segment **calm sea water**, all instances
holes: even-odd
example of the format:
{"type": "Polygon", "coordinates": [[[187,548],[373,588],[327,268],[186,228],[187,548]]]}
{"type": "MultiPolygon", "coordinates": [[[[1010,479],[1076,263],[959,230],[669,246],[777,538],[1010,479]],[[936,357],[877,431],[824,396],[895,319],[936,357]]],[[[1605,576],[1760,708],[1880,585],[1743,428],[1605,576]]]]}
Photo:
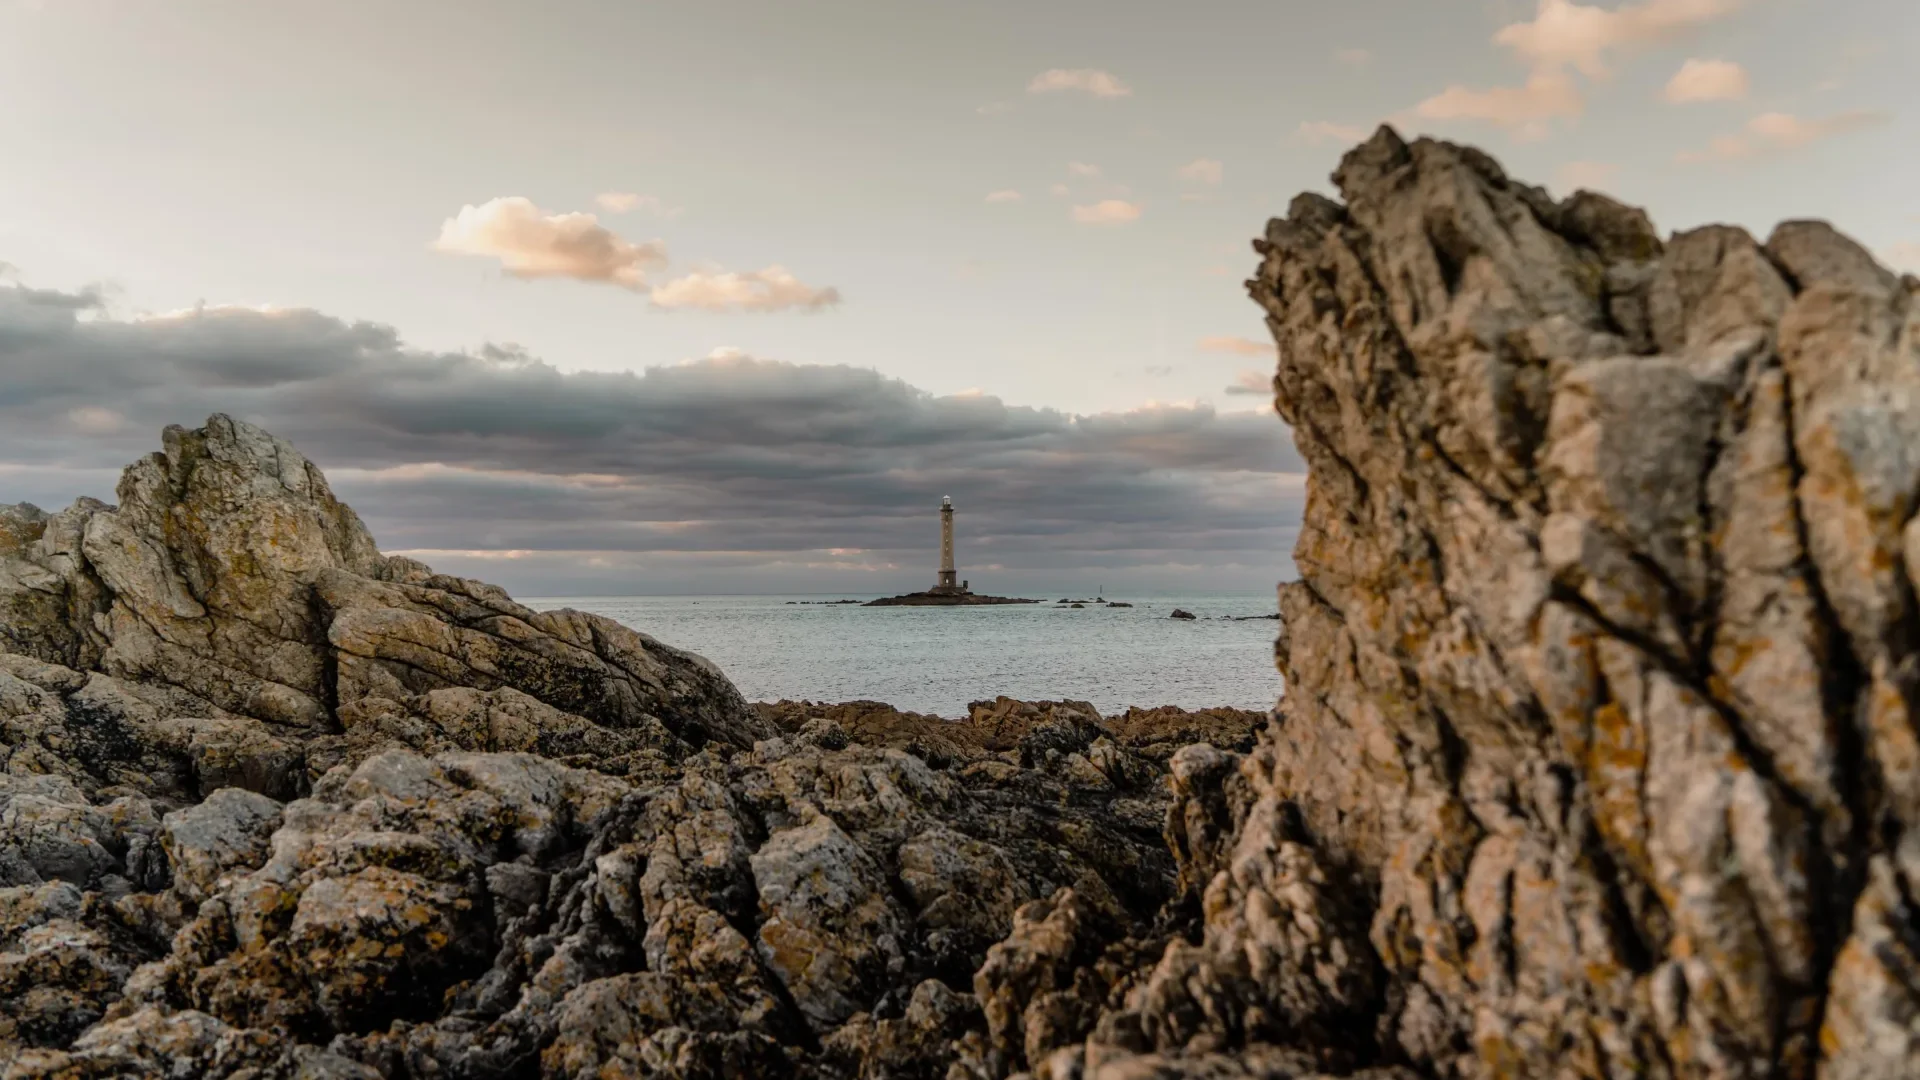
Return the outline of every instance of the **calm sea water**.
{"type": "Polygon", "coordinates": [[[672,645],[699,653],[718,664],[749,700],[808,699],[817,701],[880,700],[898,708],[955,718],[965,715],[967,703],[1004,694],[1022,699],[1082,699],[1109,713],[1133,706],[1269,708],[1281,691],[1281,680],[1271,660],[1276,621],[1226,621],[1217,617],[1261,615],[1275,610],[1272,592],[1148,597],[1110,597],[1135,603],[1133,608],[1064,609],[1052,603],[998,607],[888,608],[789,603],[837,598],[816,596],[542,597],[521,601],[536,609],[570,607],[607,616],[672,645]],[[1178,606],[1201,617],[1189,623],[1167,617],[1178,606]]]}

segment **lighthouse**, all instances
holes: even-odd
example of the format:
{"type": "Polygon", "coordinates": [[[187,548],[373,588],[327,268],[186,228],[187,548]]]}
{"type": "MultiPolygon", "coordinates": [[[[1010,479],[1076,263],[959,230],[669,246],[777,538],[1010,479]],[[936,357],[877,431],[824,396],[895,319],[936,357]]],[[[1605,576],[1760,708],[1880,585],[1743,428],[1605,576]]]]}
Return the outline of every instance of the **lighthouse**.
{"type": "Polygon", "coordinates": [[[951,497],[943,497],[940,513],[941,521],[941,559],[937,584],[933,592],[945,594],[962,592],[964,588],[958,583],[954,552],[954,510],[951,497]]]}

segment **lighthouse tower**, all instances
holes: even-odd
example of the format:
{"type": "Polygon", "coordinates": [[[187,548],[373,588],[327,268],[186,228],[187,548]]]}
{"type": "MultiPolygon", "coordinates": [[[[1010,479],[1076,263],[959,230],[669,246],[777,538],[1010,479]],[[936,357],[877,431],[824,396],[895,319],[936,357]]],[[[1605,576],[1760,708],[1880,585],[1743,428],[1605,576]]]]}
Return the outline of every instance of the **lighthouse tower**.
{"type": "Polygon", "coordinates": [[[958,582],[954,554],[954,539],[953,530],[954,510],[951,497],[943,497],[941,509],[941,560],[937,585],[933,591],[937,593],[958,593],[963,589],[958,582]]]}

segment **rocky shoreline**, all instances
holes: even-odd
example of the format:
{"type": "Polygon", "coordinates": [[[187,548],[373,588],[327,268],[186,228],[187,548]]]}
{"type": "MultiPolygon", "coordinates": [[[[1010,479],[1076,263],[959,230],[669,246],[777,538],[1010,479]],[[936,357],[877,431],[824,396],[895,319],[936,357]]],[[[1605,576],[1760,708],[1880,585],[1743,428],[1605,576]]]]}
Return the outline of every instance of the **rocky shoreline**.
{"type": "Polygon", "coordinates": [[[1275,398],[1312,470],[1275,652],[1289,692],[1275,712],[1142,710],[1107,717],[1078,702],[979,701],[957,722],[868,703],[747,702],[710,662],[600,617],[519,606],[499,589],[386,555],[294,447],[222,415],[126,469],[115,505],[0,508],[0,1076],[293,1078],[738,1077],[1096,1080],[1559,1077],[1888,1079],[1920,1072],[1920,489],[1920,288],[1821,223],[1784,224],[1765,242],[1720,226],[1660,238],[1641,212],[1584,191],[1558,203],[1474,150],[1380,131],[1334,173],[1344,202],[1304,194],[1267,229],[1251,288],[1280,346],[1275,398]]]}

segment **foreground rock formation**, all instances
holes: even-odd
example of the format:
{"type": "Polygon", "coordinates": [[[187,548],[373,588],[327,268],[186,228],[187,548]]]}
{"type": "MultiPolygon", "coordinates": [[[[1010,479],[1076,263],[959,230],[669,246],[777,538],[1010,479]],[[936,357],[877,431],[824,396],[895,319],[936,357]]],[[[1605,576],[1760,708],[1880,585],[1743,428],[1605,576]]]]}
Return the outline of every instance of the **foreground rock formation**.
{"type": "Polygon", "coordinates": [[[269,434],[219,415],[200,430],[169,429],[163,451],[127,469],[115,508],[87,501],[52,516],[22,505],[0,514],[0,1073],[13,1076],[945,1075],[961,1034],[985,1029],[971,980],[1022,904],[1063,893],[1110,927],[1149,925],[1177,890],[1177,862],[1161,842],[1169,756],[1196,729],[1248,746],[1262,714],[1165,710],[1106,720],[1082,703],[985,702],[968,724],[900,716],[847,733],[862,707],[748,706],[714,666],[598,616],[524,609],[497,589],[383,555],[313,465],[269,434]]]}
{"type": "Polygon", "coordinates": [[[710,664],[599,619],[522,610],[496,590],[382,556],[293,449],[221,417],[128,471],[118,507],[0,511],[0,1060],[7,1076],[600,1077],[770,1076],[1062,1080],[1553,1077],[1888,1078],[1920,1075],[1920,523],[1920,280],[1895,277],[1825,224],[1789,222],[1764,241],[1717,226],[1661,239],[1642,213],[1586,192],[1557,203],[1474,150],[1381,132],[1342,160],[1339,202],[1305,195],[1268,228],[1253,289],[1280,346],[1275,399],[1313,470],[1277,654],[1289,693],[1259,737],[1231,710],[1100,717],[1076,702],[982,702],[957,725],[868,703],[745,705],[710,664]]]}

